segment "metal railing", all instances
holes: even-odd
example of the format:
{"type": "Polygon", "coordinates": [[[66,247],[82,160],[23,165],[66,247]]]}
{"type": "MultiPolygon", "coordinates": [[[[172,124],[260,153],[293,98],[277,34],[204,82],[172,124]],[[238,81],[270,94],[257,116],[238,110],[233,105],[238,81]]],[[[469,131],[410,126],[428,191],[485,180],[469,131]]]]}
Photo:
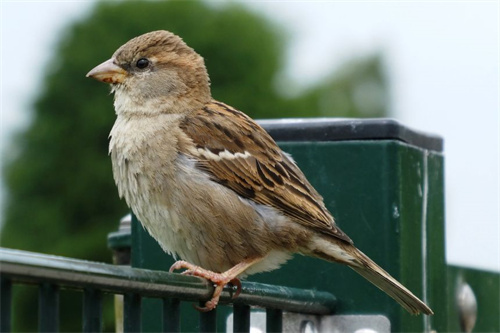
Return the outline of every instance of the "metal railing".
{"type": "MultiPolygon", "coordinates": [[[[168,332],[180,332],[180,302],[185,301],[198,301],[203,302],[209,299],[213,292],[213,286],[207,281],[201,278],[159,271],[148,270],[87,261],[10,249],[0,248],[0,270],[1,288],[0,331],[5,332],[11,331],[11,297],[13,284],[36,284],[39,288],[39,330],[43,332],[58,332],[59,314],[59,289],[64,288],[75,289],[83,292],[83,332],[99,332],[102,328],[102,293],[124,294],[124,310],[123,326],[124,332],[137,332],[141,330],[141,297],[151,297],[163,300],[163,331],[168,332]]],[[[332,294],[325,292],[273,286],[259,283],[243,282],[241,294],[235,300],[231,297],[233,290],[227,286],[222,295],[221,302],[233,304],[234,332],[250,332],[250,307],[254,306],[266,309],[266,331],[271,332],[282,332],[282,315],[284,311],[321,315],[332,313],[337,301],[332,294]]],[[[216,332],[216,310],[199,314],[201,332],[216,332]]]]}

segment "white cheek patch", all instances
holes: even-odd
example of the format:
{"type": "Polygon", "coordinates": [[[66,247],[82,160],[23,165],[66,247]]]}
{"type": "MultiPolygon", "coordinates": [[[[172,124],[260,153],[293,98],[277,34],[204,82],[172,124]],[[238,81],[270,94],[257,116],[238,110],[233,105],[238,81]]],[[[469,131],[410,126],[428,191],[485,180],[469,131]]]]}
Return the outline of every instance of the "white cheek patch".
{"type": "Polygon", "coordinates": [[[226,159],[227,160],[231,160],[239,158],[247,158],[252,156],[247,150],[243,153],[238,152],[233,154],[227,150],[225,150],[217,154],[213,153],[209,149],[205,148],[198,148],[196,149],[197,155],[202,156],[208,159],[219,161],[226,159]]]}

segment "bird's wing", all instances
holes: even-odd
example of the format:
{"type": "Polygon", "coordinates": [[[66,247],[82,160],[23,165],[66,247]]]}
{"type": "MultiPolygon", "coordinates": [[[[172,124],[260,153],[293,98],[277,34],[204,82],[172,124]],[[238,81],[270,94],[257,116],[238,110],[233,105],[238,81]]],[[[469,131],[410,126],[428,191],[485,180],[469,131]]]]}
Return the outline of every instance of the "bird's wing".
{"type": "Polygon", "coordinates": [[[282,152],[268,133],[245,114],[217,101],[212,101],[203,108],[191,114],[183,120],[180,126],[183,132],[191,139],[193,144],[183,148],[181,152],[194,158],[197,162],[197,166],[208,173],[212,180],[231,189],[243,197],[257,203],[274,207],[300,224],[351,243],[351,239],[337,227],[332,216],[324,206],[323,199],[307,180],[295,163],[282,152]]]}

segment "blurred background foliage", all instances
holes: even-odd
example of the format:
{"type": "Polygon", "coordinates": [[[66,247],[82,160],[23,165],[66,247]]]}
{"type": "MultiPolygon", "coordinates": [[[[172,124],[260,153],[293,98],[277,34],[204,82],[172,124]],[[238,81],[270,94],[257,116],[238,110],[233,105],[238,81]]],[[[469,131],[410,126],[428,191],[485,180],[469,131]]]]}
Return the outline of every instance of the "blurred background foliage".
{"type": "MultiPolygon", "coordinates": [[[[283,71],[287,33],[284,28],[238,4],[219,4],[215,6],[200,1],[136,2],[109,2],[97,2],[91,13],[62,32],[60,42],[46,70],[42,89],[34,102],[31,124],[15,138],[11,150],[17,152],[5,163],[4,174],[7,192],[1,240],[1,246],[91,260],[111,262],[111,254],[106,245],[107,234],[117,229],[119,219],[128,212],[125,202],[119,200],[112,177],[110,160],[107,154],[108,135],[115,118],[109,88],[85,77],[87,71],[108,58],[118,47],[131,38],[148,31],[166,29],[178,34],[205,59],[211,79],[213,96],[245,112],[254,118],[311,117],[378,117],[386,115],[388,107],[388,89],[380,56],[365,56],[353,60],[325,77],[319,82],[299,92],[291,93],[293,84],[284,79],[283,71]]],[[[35,288],[24,288],[15,293],[13,328],[17,331],[36,331],[37,305],[35,288]]],[[[63,293],[61,301],[61,331],[79,331],[81,327],[80,304],[71,293],[63,293]]],[[[106,303],[106,330],[113,330],[111,301],[106,303]]]]}

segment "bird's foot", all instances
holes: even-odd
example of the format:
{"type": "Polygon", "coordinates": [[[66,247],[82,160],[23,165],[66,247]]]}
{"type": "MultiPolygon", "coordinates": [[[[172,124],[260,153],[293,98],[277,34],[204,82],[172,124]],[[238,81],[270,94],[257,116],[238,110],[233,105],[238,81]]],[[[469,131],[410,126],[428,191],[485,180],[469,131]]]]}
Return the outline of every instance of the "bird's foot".
{"type": "Polygon", "coordinates": [[[215,284],[215,289],[211,299],[205,303],[205,307],[194,306],[196,309],[203,312],[211,311],[217,306],[222,292],[225,285],[229,283],[236,287],[236,291],[232,297],[235,298],[241,293],[241,282],[237,277],[228,273],[229,271],[221,273],[217,273],[200,267],[185,261],[176,261],[171,267],[169,271],[173,272],[174,270],[187,269],[180,274],[185,275],[195,276],[207,279],[215,284]]]}
{"type": "Polygon", "coordinates": [[[211,311],[217,306],[222,292],[225,285],[229,283],[236,287],[236,291],[232,297],[234,300],[241,292],[241,281],[236,277],[253,264],[261,259],[253,259],[244,261],[238,264],[226,271],[221,273],[217,273],[200,267],[185,261],[177,261],[171,266],[169,271],[173,272],[174,270],[185,269],[181,274],[195,276],[207,279],[215,284],[215,289],[211,299],[205,303],[204,307],[195,306],[196,309],[203,312],[211,311]]]}

